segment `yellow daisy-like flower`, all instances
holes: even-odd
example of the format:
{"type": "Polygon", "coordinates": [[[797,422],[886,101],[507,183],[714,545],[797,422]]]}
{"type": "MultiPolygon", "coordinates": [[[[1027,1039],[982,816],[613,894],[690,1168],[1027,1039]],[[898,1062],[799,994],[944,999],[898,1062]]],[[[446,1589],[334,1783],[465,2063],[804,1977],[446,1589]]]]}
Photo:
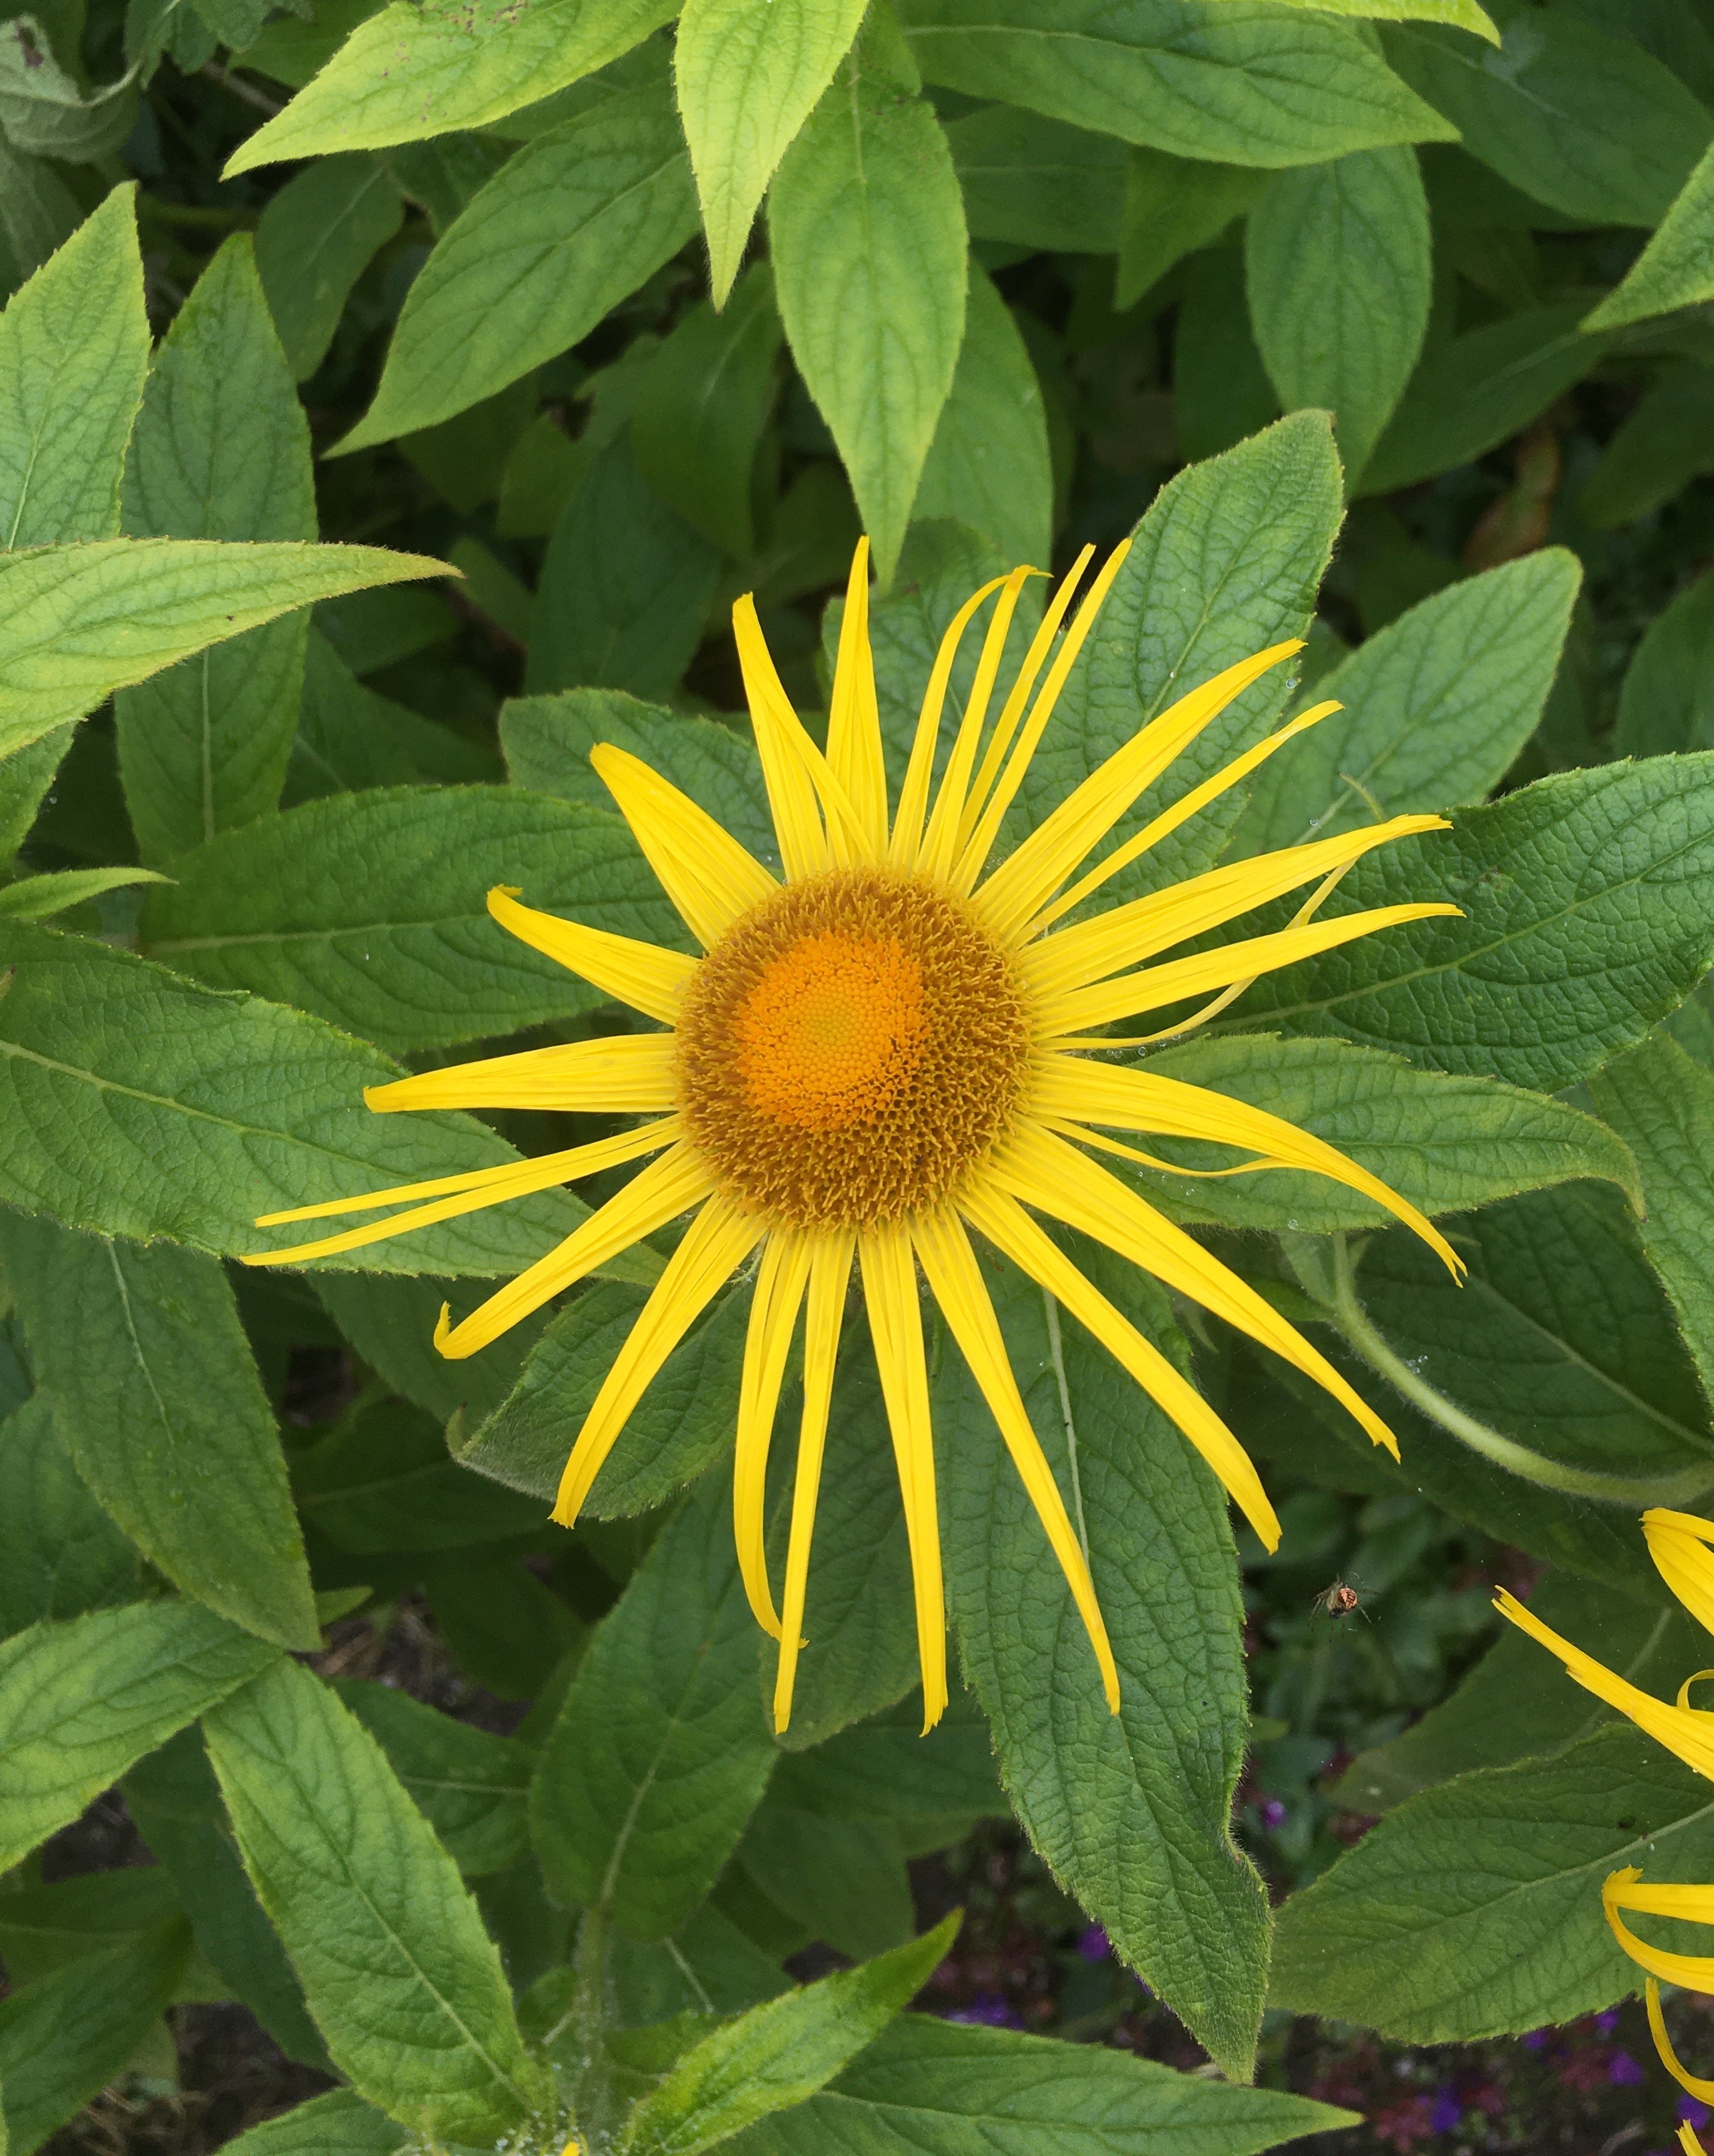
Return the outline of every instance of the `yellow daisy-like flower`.
{"type": "Polygon", "coordinates": [[[831,1384],[852,1268],[860,1274],[906,1516],[927,1727],[947,1702],[942,1584],[918,1267],[985,1397],[1075,1596],[1116,1712],[1119,1681],[1084,1553],[1019,1393],[970,1230],[1019,1266],[1100,1339],[1201,1453],[1270,1549],[1279,1525],[1248,1455],[1191,1383],[1062,1254],[1036,1214],[1105,1243],[1314,1378],[1396,1455],[1390,1430],[1323,1357],[1249,1286],[1090,1157],[1090,1148],[1161,1167],[1114,1132],[1214,1140],[1254,1156],[1239,1167],[1313,1169],[1382,1204],[1462,1270],[1431,1223],[1362,1167],[1281,1119],[1202,1088],[1100,1060],[1119,1042],[1105,1028],[1212,993],[1221,1007],[1257,975],[1393,925],[1459,910],[1438,903],[1398,905],[1313,922],[1314,906],[1352,861],[1398,836],[1445,826],[1437,816],[1412,815],[1233,865],[1074,922],[1100,886],[1337,705],[1309,711],[1199,785],[1082,875],[1083,863],[1182,750],[1250,684],[1301,647],[1281,642],[1192,690],[1113,754],[998,865],[989,865],[1002,824],[1126,549],[1111,555],[1061,634],[1090,549],[1060,586],[1003,699],[996,685],[1027,568],[983,586],[952,623],[931,671],[901,793],[890,815],[867,622],[867,549],[853,562],[823,752],[805,732],[775,671],[750,598],[734,608],[736,643],[784,874],[777,878],[690,799],[635,757],[603,744],[591,759],[704,955],[695,958],[528,909],[507,889],[489,894],[496,921],[663,1029],[481,1060],[370,1090],[375,1110],[530,1107],[649,1116],[632,1132],[539,1159],[266,1217],[260,1225],[411,1203],[403,1214],[249,1262],[300,1263],[651,1155],[649,1163],[560,1245],[454,1327],[443,1312],[436,1346],[465,1357],[634,1243],[695,1210],[572,1445],[552,1517],[569,1527],[644,1388],[723,1284],[758,1253],[737,1414],[734,1492],[736,1550],[752,1609],[780,1645],[774,1717],[783,1729],[790,1712],[831,1384]],[[800,1310],[804,1312],[803,1399],[782,1604],[777,1609],[765,1555],[764,1481],[777,1403],[800,1310]],[[1306,883],[1321,886],[1292,927],[1173,960],[1162,953],[1306,883]],[[963,634],[990,598],[995,603],[938,788],[932,783],[947,692],[963,634]]]}

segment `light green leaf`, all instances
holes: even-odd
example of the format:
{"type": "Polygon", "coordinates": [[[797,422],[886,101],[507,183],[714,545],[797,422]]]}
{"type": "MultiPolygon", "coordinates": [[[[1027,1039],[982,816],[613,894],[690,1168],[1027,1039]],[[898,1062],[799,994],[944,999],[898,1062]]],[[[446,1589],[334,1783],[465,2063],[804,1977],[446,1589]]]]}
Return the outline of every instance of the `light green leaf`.
{"type": "Polygon", "coordinates": [[[0,1636],[10,1635],[41,1620],[64,1618],[140,1599],[143,1584],[139,1554],[90,1493],[54,1428],[50,1402],[37,1394],[0,1424],[0,1636]]]}
{"type": "Polygon", "coordinates": [[[722,551],[745,560],[755,549],[751,496],[757,451],[777,390],[775,364],[783,336],[768,265],[758,263],[747,273],[722,315],[703,305],[684,315],[647,368],[632,414],[630,442],[639,473],[663,499],[722,551]]]}
{"type": "Polygon", "coordinates": [[[1614,746],[1622,753],[1638,756],[1714,747],[1714,575],[1706,574],[1681,591],[1648,627],[1634,652],[1621,688],[1614,746]]]}
{"type": "Polygon", "coordinates": [[[1712,150],[1699,161],[1641,253],[1621,281],[1585,318],[1584,328],[1593,331],[1618,328],[1714,298],[1714,158],[1712,150]]]}
{"type": "Polygon", "coordinates": [[[359,23],[346,43],[286,109],[242,144],[227,165],[226,178],[269,162],[417,141],[497,120],[577,81],[628,51],[672,17],[672,0],[480,0],[480,4],[411,5],[411,0],[397,1],[359,23]]]}
{"type": "Polygon", "coordinates": [[[916,1993],[951,1946],[962,1917],[956,1911],[933,1930],[886,1954],[756,2007],[694,2046],[632,2112],[619,2142],[622,2156],[692,2156],[762,2118],[800,2104],[819,2090],[883,2030],[916,1993]]]}
{"type": "Polygon", "coordinates": [[[695,195],[689,162],[666,83],[660,80],[604,100],[524,146],[477,194],[439,243],[409,290],[372,405],[336,447],[339,454],[430,426],[465,410],[579,341],[686,243],[695,227],[695,195]]]}
{"type": "MultiPolygon", "coordinates": [[[[1418,21],[1444,24],[1470,31],[1496,45],[1501,43],[1500,34],[1488,14],[1473,0],[1282,0],[1282,4],[1316,13],[1387,22],[1418,21]]],[[[1225,4],[1225,0],[1215,0],[1215,4],[1225,4]]]]}
{"type": "Polygon", "coordinates": [[[1133,146],[1128,156],[1114,301],[1115,309],[1127,310],[1184,257],[1217,239],[1236,218],[1247,213],[1266,183],[1265,172],[1256,167],[1176,157],[1161,150],[1133,146]]]}
{"type": "Polygon", "coordinates": [[[336,2063],[359,2094],[418,2133],[437,2139],[485,2143],[542,2108],[549,2095],[544,2071],[525,2055],[498,1955],[453,1862],[390,1768],[379,1746],[319,1679],[300,1665],[286,1660],[204,1718],[205,1734],[249,1874],[290,1955],[336,2063]]]}
{"type": "Polygon", "coordinates": [[[1578,511],[1584,521],[1600,528],[1614,528],[1646,516],[1677,497],[1696,475],[1714,470],[1714,373],[1699,361],[1689,358],[1657,375],[1609,438],[1578,498],[1578,511]]]}
{"type": "Polygon", "coordinates": [[[390,2156],[408,2137],[400,2124],[365,2102],[350,2089],[335,2088],[245,2130],[225,2145],[234,2156],[390,2156]]]}
{"type": "MultiPolygon", "coordinates": [[[[0,922],[0,1101],[12,1137],[0,1158],[0,1201],[99,1233],[149,1240],[159,1236],[217,1255],[288,1247],[305,1235],[301,1224],[259,1230],[249,1224],[254,1214],[513,1160],[518,1156],[484,1127],[464,1116],[372,1114],[362,1106],[362,1088],[402,1075],[387,1058],[308,1016],[249,998],[214,993],[113,947],[43,927],[0,922]]],[[[556,1192],[357,1254],[359,1269],[489,1275],[521,1270],[587,1216],[577,1201],[556,1192]]]]}
{"type": "Polygon", "coordinates": [[[1363,495],[1386,493],[1474,459],[1520,431],[1592,368],[1603,354],[1605,341],[1579,334],[1579,303],[1522,309],[1430,349],[1419,367],[1352,490],[1363,495]]]}
{"type": "Polygon", "coordinates": [[[144,916],[143,937],[152,956],[217,988],[243,988],[305,1009],[399,1053],[491,1037],[606,1003],[606,994],[509,934],[487,914],[486,895],[496,886],[521,888],[526,903],[655,944],[681,947],[686,935],[619,817],[509,788],[401,788],[331,795],[222,836],[176,864],[177,880],[158,891],[144,916]]]}
{"type": "Polygon", "coordinates": [[[897,2020],[831,2084],[797,2112],[752,2126],[730,2144],[730,2156],[797,2156],[823,2143],[849,2156],[918,2156],[979,2148],[986,2156],[1250,2156],[1297,2138],[1357,2123],[1354,2115],[1295,2096],[1173,2071],[1152,2061],[1096,2044],[1077,2045],[911,2014],[897,2020]]]}
{"type": "Polygon", "coordinates": [[[1455,830],[1404,839],[1356,865],[1321,917],[1404,900],[1447,899],[1464,908],[1463,916],[1410,923],[1262,978],[1244,997],[1245,1024],[1280,1024],[1296,1034],[1332,1034],[1399,1051],[1423,1067],[1497,1077],[1546,1091],[1562,1090],[1636,1041],[1686,996],[1714,955],[1714,753],[1557,773],[1458,818],[1455,830]]]}
{"type": "Polygon", "coordinates": [[[354,1406],[325,1437],[294,1455],[292,1488],[302,1515],[340,1548],[357,1554],[459,1548],[538,1532],[543,1522],[542,1508],[534,1501],[474,1476],[449,1455],[442,1430],[434,1419],[402,1401],[382,1399],[354,1406]]]}
{"type": "Polygon", "coordinates": [[[1614,1869],[1637,1864],[1652,1879],[1696,1879],[1714,1862],[1714,1807],[1706,1783],[1640,1732],[1625,1725],[1599,1730],[1552,1757],[1464,1775],[1406,1802],[1280,1912],[1270,2005],[1358,2020],[1386,2035],[1415,2042],[1465,2041],[1563,2022],[1617,2002],[1636,1989],[1637,1974],[1603,1917],[1600,1885],[1614,1869]]]}
{"type": "Polygon", "coordinates": [[[398,231],[403,214],[399,190],[384,162],[371,156],[354,153],[331,157],[302,170],[274,195],[263,212],[255,234],[255,265],[294,379],[301,382],[314,373],[325,356],[349,293],[372,259],[398,231]]]}
{"type": "Polygon", "coordinates": [[[829,90],[783,161],[769,199],[769,226],[779,308],[798,368],[840,451],[884,586],[890,582],[939,417],[951,390],[966,325],[967,239],[962,198],[946,137],[931,106],[865,59],[829,90]]]}
{"type": "Polygon", "coordinates": [[[91,709],[114,690],[136,683],[195,652],[321,598],[369,586],[447,573],[445,564],[372,547],[282,543],[230,544],[206,541],[114,539],[96,543],[51,546],[0,556],[0,755],[22,746],[91,709]]]}
{"type": "Polygon", "coordinates": [[[73,728],[68,726],[10,755],[0,758],[0,864],[11,860],[27,839],[38,811],[72,742],[73,728]]]}
{"type": "MultiPolygon", "coordinates": [[[[101,540],[117,534],[126,446],[141,395],[150,346],[131,186],[115,189],[69,241],[11,299],[0,321],[0,546],[15,550],[71,540],[101,540]]],[[[23,740],[0,716],[0,753],[23,740]]]]}
{"type": "Polygon", "coordinates": [[[101,164],[120,150],[136,123],[138,103],[135,67],[117,80],[85,99],[75,79],[57,63],[49,41],[35,17],[22,13],[8,25],[10,33],[0,39],[0,126],[13,151],[71,163],[101,164]]]}
{"type": "Polygon", "coordinates": [[[153,870],[141,869],[111,868],[63,871],[23,878],[0,888],[0,917],[28,922],[44,921],[113,890],[167,880],[153,870]]]}
{"type": "Polygon", "coordinates": [[[710,1476],[675,1513],[592,1640],[545,1745],[531,1794],[532,1835],[552,1891],[564,1902],[608,1910],[624,1931],[644,1940],[671,1933],[706,1896],[762,1795],[776,1758],[758,1697],[757,1668],[761,1637],[742,1590],[733,1547],[729,1479],[710,1476]]]}
{"type": "Polygon", "coordinates": [[[0,1865],[9,1867],[83,1810],[137,1759],[269,1664],[278,1651],[194,1603],[170,1600],[95,1612],[62,1623],[38,1623],[0,1646],[0,1865]]]}
{"type": "Polygon", "coordinates": [[[39,1389],[51,1399],[59,1434],[93,1494],[149,1558],[182,1591],[278,1645],[312,1652],[321,1644],[312,1592],[277,1433],[225,1274],[213,1259],[165,1245],[146,1248],[76,1235],[48,1222],[8,1214],[0,1223],[0,1241],[39,1389]]]}
{"type": "MultiPolygon", "coordinates": [[[[308,427],[267,311],[248,234],[227,240],[177,315],[151,371],[127,459],[123,521],[129,537],[186,540],[315,541],[317,529],[308,427]]],[[[298,722],[309,615],[302,611],[213,645],[115,700],[120,765],[131,819],[144,859],[156,865],[275,808],[298,722]]]]}
{"type": "Polygon", "coordinates": [[[1436,811],[1481,800],[1503,778],[1537,726],[1552,682],[1581,578],[1580,564],[1568,551],[1550,547],[1453,586],[1421,602],[1373,636],[1313,685],[1314,701],[1337,699],[1345,706],[1270,762],[1259,774],[1238,842],[1245,853],[1294,845],[1390,815],[1436,811]]]}
{"type": "Polygon", "coordinates": [[[1670,71],[1629,35],[1614,36],[1564,12],[1523,8],[1510,12],[1501,49],[1486,51],[1455,31],[1427,25],[1402,26],[1383,33],[1388,56],[1407,81],[1460,131],[1465,148],[1526,194],[1585,223],[1653,226],[1663,217],[1708,147],[1714,118],[1670,71]]]}
{"type": "Polygon", "coordinates": [[[913,50],[926,79],[973,95],[1026,105],[1073,124],[1185,157],[1266,167],[1317,163],[1354,151],[1414,141],[1453,139],[1455,131],[1391,72],[1358,31],[1296,9],[1244,4],[1201,6],[1187,0],[908,0],[904,11],[913,50]]]}
{"type": "Polygon", "coordinates": [[[1032,360],[1011,312],[980,265],[971,262],[964,336],[950,393],[939,417],[911,512],[916,517],[947,519],[964,525],[989,540],[1006,563],[1048,564],[1051,541],[1053,483],[1041,391],[1032,360]]]}
{"type": "Polygon", "coordinates": [[[839,63],[849,50],[865,12],[866,0],[686,0],[675,44],[675,71],[679,105],[695,173],[709,244],[713,304],[723,306],[745,250],[757,207],[784,151],[825,91],[839,63]]]}
{"type": "Polygon", "coordinates": [[[1359,473],[1417,364],[1428,322],[1432,278],[1428,205],[1414,151],[1402,146],[1366,151],[1280,174],[1272,180],[1249,215],[1245,242],[1249,305],[1259,347],[1285,409],[1322,406],[1334,412],[1338,449],[1349,472],[1359,473]]]}
{"type": "Polygon", "coordinates": [[[340,1698],[381,1745],[400,1781],[467,1878],[505,1869],[528,1854],[526,1799],[536,1755],[531,1747],[511,1738],[497,1736],[434,1708],[384,1683],[341,1679],[333,1687],[340,1698]]]}
{"type": "Polygon", "coordinates": [[[1111,139],[1014,107],[995,104],[949,121],[945,131],[964,198],[971,238],[1058,252],[1111,254],[1118,249],[1126,151],[1111,139]]]}

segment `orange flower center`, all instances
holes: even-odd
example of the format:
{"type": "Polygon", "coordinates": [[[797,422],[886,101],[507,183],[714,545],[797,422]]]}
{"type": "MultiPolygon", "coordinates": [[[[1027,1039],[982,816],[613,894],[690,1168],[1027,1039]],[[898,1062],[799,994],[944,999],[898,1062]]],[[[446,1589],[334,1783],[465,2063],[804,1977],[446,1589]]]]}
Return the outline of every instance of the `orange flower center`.
{"type": "Polygon", "coordinates": [[[896,941],[865,941],[842,929],[808,935],[767,964],[732,1015],[736,1067],[749,1101],[763,1113],[808,1131],[838,1130],[886,1107],[917,1065],[926,1036],[921,963],[896,941]]]}

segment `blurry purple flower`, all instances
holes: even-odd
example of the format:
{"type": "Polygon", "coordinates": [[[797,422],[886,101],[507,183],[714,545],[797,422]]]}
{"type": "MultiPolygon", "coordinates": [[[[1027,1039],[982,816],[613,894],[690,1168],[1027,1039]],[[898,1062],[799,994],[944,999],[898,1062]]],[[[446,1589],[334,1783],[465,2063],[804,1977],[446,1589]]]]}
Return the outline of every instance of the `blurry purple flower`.
{"type": "Polygon", "coordinates": [[[1593,2028],[1602,2035],[1609,2035],[1617,2027],[1619,2017],[1618,2010],[1605,2010],[1593,2016],[1593,2028]]]}
{"type": "Polygon", "coordinates": [[[1641,2085],[1646,2078],[1645,2068],[1634,2056],[1624,2049],[1616,2049],[1613,2054],[1609,2066],[1609,2079],[1615,2085],[1630,2087],[1641,2085]]]}
{"type": "Polygon", "coordinates": [[[1286,1823],[1286,1808],[1277,1797],[1270,1797],[1262,1808],[1262,1824],[1270,1834],[1276,1834],[1286,1823]]]}
{"type": "Polygon", "coordinates": [[[1545,2028],[1527,2033],[1520,2039],[1524,2047],[1532,2051],[1539,2051],[1546,2048],[1550,2040],[1552,2032],[1545,2028]]]}
{"type": "Polygon", "coordinates": [[[1019,2029],[1023,2027],[1022,2019],[1003,1994],[991,1990],[978,1994],[968,2005],[949,2014],[946,2018],[955,2022],[1019,2029]]]}
{"type": "Polygon", "coordinates": [[[1689,2123],[1693,2128],[1699,2129],[1708,2124],[1714,2113],[1708,2106],[1692,2096],[1686,2094],[1681,2098],[1676,2112],[1677,2120],[1681,2123],[1689,2123]]]}
{"type": "Polygon", "coordinates": [[[1098,1924],[1091,1924],[1080,1933],[1076,1943],[1077,1952],[1083,1959],[1090,1963],[1099,1963],[1109,1958],[1111,1950],[1108,1936],[1103,1927],[1098,1924]]]}
{"type": "Polygon", "coordinates": [[[1463,2108],[1450,2091],[1444,2089],[1436,2092],[1429,2115],[1430,2130],[1438,2133],[1449,2133],[1456,2130],[1463,2117],[1463,2108]]]}

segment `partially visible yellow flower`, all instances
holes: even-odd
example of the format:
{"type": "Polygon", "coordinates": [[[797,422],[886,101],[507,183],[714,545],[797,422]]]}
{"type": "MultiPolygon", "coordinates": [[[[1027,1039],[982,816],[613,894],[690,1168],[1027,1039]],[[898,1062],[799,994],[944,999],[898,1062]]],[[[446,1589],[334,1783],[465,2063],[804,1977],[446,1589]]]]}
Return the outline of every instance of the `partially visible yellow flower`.
{"type": "Polygon", "coordinates": [[[1686,1513],[1655,1507],[1643,1514],[1641,1522],[1651,1558],[1671,1592],[1710,1633],[1714,1635],[1714,1551],[1708,1547],[1714,1542],[1714,1523],[1686,1513]]]}
{"type": "Polygon", "coordinates": [[[1267,1301],[1090,1155],[1164,1165],[1114,1132],[1214,1140],[1251,1156],[1221,1174],[1282,1166],[1321,1173],[1385,1207],[1462,1270],[1440,1233],[1368,1171],[1284,1120],[1198,1086],[1099,1059],[1145,1041],[1111,1035],[1112,1024],[1212,995],[1198,1024],[1261,974],[1398,923],[1459,911],[1446,903],[1405,903],[1312,921],[1319,901],[1362,855],[1444,819],[1413,814],[1231,865],[1076,920],[1099,887],[1332,710],[1325,702],[1248,751],[1080,873],[1145,791],[1241,690],[1301,648],[1287,640],[1225,670],[1138,731],[995,866],[991,856],[1062,688],[1126,550],[1111,555],[1062,634],[1090,548],[1058,589],[1004,696],[998,678],[1027,569],[988,583],[960,609],[933,664],[902,786],[890,811],[867,623],[867,547],[851,570],[823,752],[805,732],[777,675],[749,598],[733,609],[737,647],[784,874],[777,878],[686,796],[633,755],[603,744],[590,758],[704,954],[696,958],[527,909],[506,889],[489,894],[495,920],[660,1028],[487,1060],[370,1090],[373,1109],[540,1107],[649,1117],[632,1131],[538,1159],[265,1217],[261,1224],[410,1204],[387,1219],[248,1261],[299,1264],[651,1155],[652,1160],[563,1242],[454,1327],[443,1311],[436,1346],[465,1357],[643,1237],[695,1213],[576,1436],[552,1515],[569,1527],[643,1390],[724,1283],[754,1259],[755,1284],[737,1410],[733,1504],[738,1560],[752,1611],[781,1644],[774,1717],[783,1729],[790,1712],[829,1401],[850,1276],[860,1272],[905,1505],[927,1727],[947,1702],[942,1581],[919,1268],[989,1407],[1070,1587],[1116,1712],[1119,1681],[1085,1554],[1022,1400],[972,1240],[972,1229],[1075,1316],[1178,1424],[1271,1550],[1280,1527],[1250,1458],[1198,1391],[1060,1250],[1038,1213],[1106,1245],[1292,1363],[1341,1402],[1378,1443],[1398,1451],[1388,1426],[1267,1301]],[[802,1417],[782,1601],[777,1608],[765,1552],[763,1488],[777,1404],[800,1312],[805,1325],[802,1417]],[[1289,927],[1167,958],[1250,908],[1309,884],[1316,891],[1289,927]],[[995,603],[937,789],[942,712],[962,637],[989,599],[995,603]]]}

